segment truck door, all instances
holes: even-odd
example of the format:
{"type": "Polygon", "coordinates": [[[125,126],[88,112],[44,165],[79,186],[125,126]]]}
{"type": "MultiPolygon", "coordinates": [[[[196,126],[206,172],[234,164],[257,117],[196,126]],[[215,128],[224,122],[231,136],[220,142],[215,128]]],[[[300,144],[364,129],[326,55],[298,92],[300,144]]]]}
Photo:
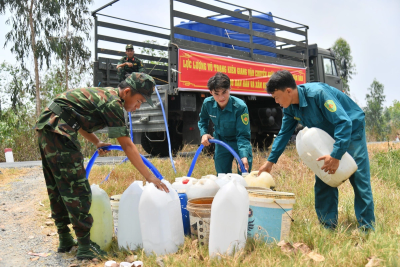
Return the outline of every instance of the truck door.
{"type": "Polygon", "coordinates": [[[324,81],[325,83],[342,91],[343,89],[341,78],[339,77],[335,62],[335,60],[331,58],[323,56],[323,63],[324,77],[324,81]]]}

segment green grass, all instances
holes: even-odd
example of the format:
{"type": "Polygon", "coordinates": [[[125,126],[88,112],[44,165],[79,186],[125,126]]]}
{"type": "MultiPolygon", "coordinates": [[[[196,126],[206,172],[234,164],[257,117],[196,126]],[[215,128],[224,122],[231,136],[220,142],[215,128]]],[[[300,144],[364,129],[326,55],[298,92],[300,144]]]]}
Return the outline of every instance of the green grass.
{"type": "MultiPolygon", "coordinates": [[[[184,244],[177,253],[163,256],[165,266],[310,266],[365,266],[368,262],[368,258],[374,256],[380,259],[380,266],[400,266],[400,214],[399,210],[400,196],[399,172],[400,168],[400,145],[390,146],[380,144],[369,146],[371,165],[371,180],[375,204],[376,226],[376,232],[363,233],[357,229],[357,223],[354,213],[354,194],[349,181],[339,187],[339,227],[334,231],[327,230],[320,226],[314,208],[314,175],[300,160],[295,149],[291,147],[286,150],[273,170],[272,174],[276,182],[278,191],[294,192],[296,196],[296,203],[293,210],[294,221],[291,227],[290,240],[285,240],[293,243],[303,242],[311,249],[325,258],[324,262],[315,262],[301,253],[284,253],[276,243],[269,244],[249,239],[243,252],[231,257],[224,257],[219,260],[209,258],[207,248],[198,246],[192,239],[186,237],[184,244]]],[[[135,180],[143,180],[140,174],[129,164],[124,164],[117,167],[111,175],[108,181],[100,186],[110,195],[121,194],[135,180]]],[[[175,163],[178,173],[174,175],[170,162],[164,159],[151,159],[151,161],[164,176],[171,182],[177,177],[187,174],[192,158],[177,157],[175,163]]],[[[146,256],[142,250],[130,251],[119,251],[116,240],[114,240],[108,255],[109,260],[123,261],[127,255],[134,254],[147,266],[156,266],[156,256],[146,256]]],[[[200,155],[192,176],[199,179],[203,175],[215,173],[214,163],[211,157],[200,155]]],[[[91,183],[100,183],[114,166],[94,166],[89,179],[91,183]]],[[[256,152],[254,156],[253,166],[257,168],[265,161],[266,153],[256,152]]],[[[103,262],[95,266],[104,266],[103,262]]]]}

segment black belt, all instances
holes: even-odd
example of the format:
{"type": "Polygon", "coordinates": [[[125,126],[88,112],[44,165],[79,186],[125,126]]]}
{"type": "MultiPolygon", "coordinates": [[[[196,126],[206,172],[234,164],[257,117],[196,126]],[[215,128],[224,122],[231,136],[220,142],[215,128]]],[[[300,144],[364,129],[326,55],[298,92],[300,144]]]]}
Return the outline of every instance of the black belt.
{"type": "Polygon", "coordinates": [[[81,127],[73,115],[69,113],[65,110],[60,107],[59,105],[54,102],[53,102],[48,106],[49,110],[50,110],[57,115],[67,123],[73,130],[78,131],[81,127]]]}

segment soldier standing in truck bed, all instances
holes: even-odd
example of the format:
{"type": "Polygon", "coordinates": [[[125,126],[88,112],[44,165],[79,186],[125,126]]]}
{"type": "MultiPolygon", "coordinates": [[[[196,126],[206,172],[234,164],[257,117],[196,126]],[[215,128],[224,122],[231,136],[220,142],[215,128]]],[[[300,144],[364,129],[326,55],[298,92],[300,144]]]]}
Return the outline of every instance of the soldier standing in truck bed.
{"type": "Polygon", "coordinates": [[[126,79],[126,77],[130,75],[133,72],[145,72],[142,61],[134,56],[134,49],[132,44],[128,44],[127,46],[126,44],[126,56],[122,57],[119,61],[117,67],[119,79],[120,82],[126,79]]]}

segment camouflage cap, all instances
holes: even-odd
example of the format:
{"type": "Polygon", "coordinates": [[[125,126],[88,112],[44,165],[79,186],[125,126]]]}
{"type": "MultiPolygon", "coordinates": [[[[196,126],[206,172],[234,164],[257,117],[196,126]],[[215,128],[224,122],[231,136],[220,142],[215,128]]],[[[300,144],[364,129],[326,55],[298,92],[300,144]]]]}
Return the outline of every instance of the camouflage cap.
{"type": "Polygon", "coordinates": [[[134,51],[134,48],[132,44],[127,44],[126,46],[126,50],[129,49],[133,49],[134,51]]]}
{"type": "Polygon", "coordinates": [[[156,84],[154,80],[150,75],[144,73],[140,73],[134,72],[129,76],[127,77],[125,81],[136,91],[143,95],[149,105],[154,106],[152,100],[151,101],[151,96],[154,91],[155,87],[156,84]]]}

